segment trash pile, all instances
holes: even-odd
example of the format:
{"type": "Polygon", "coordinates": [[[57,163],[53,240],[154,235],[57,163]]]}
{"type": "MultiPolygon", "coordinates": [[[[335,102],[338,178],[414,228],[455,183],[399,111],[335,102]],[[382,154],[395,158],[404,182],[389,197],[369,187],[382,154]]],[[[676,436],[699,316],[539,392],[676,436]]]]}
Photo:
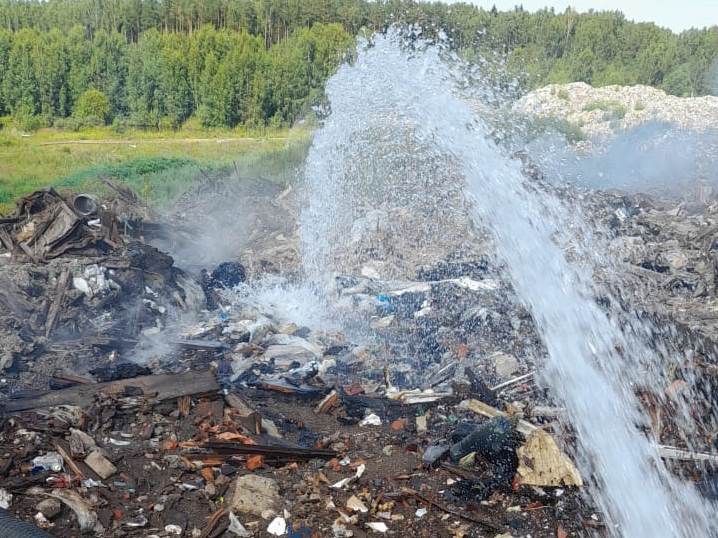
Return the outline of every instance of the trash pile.
{"type": "MultiPolygon", "coordinates": [[[[205,312],[203,321],[187,327],[183,336],[200,348],[212,351],[213,357],[198,355],[164,364],[178,374],[122,363],[68,380],[66,388],[5,401],[1,456],[5,507],[53,535],[150,536],[358,536],[381,534],[432,536],[554,535],[600,525],[598,518],[581,500],[582,478],[550,434],[514,412],[507,413],[485,402],[504,407],[502,395],[511,389],[526,394],[532,374],[510,378],[499,388],[489,388],[469,368],[471,383],[451,389],[401,390],[393,386],[385,368],[383,381],[367,370],[382,361],[382,342],[372,346],[353,346],[342,334],[317,332],[275,319],[236,301],[205,312]]],[[[500,374],[511,376],[509,355],[496,360],[500,374]]],[[[469,278],[444,285],[477,287],[469,278]]],[[[432,282],[410,292],[418,295],[439,284],[432,282]]],[[[392,301],[380,298],[376,308],[391,309],[392,301]]],[[[406,299],[407,292],[391,296],[406,299]]]]}
{"type": "MultiPolygon", "coordinates": [[[[176,267],[172,258],[146,243],[159,234],[157,225],[132,194],[117,187],[114,201],[68,200],[53,191],[41,191],[20,202],[16,213],[0,221],[0,324],[2,380],[0,431],[0,529],[32,523],[33,534],[16,532],[8,536],[196,537],[346,537],[353,536],[540,537],[606,535],[607,519],[587,500],[592,478],[581,474],[573,460],[573,435],[563,415],[540,386],[537,372],[546,353],[529,312],[518,302],[503,268],[489,252],[468,255],[465,251],[416,268],[412,279],[383,280],[370,268],[336,277],[329,299],[340,330],[298,324],[250,299],[251,282],[261,280],[260,266],[233,258],[190,276],[176,267]]],[[[625,285],[646,291],[642,304],[672,304],[677,307],[659,314],[714,337],[708,313],[715,298],[712,233],[714,212],[710,207],[690,218],[677,209],[636,198],[597,192],[588,209],[612,230],[612,244],[628,266],[625,285]]],[[[664,459],[714,466],[711,439],[700,454],[682,446],[662,446],[664,459]]],[[[675,381],[696,382],[678,369],[675,381]]]]}
{"type": "Polygon", "coordinates": [[[134,347],[141,336],[158,332],[171,316],[194,307],[205,298],[198,285],[175,266],[171,257],[144,242],[144,221],[148,211],[128,189],[108,182],[116,195],[105,203],[90,195],[79,195],[68,201],[52,189],[37,192],[20,200],[14,213],[0,220],[0,371],[5,376],[0,386],[0,395],[16,388],[46,388],[55,368],[76,372],[87,367],[91,357],[101,354],[121,353],[134,347]]]}
{"type": "Polygon", "coordinates": [[[646,123],[667,123],[676,125],[688,130],[703,131],[714,129],[718,118],[718,100],[715,96],[693,97],[687,98],[670,95],[662,90],[647,86],[622,86],[614,85],[595,88],[583,82],[549,85],[531,92],[518,100],[514,106],[514,111],[544,118],[562,118],[581,128],[589,136],[610,136],[646,123]]]}
{"type": "Polygon", "coordinates": [[[660,199],[643,195],[630,195],[614,191],[596,193],[586,199],[588,211],[607,233],[606,241],[614,259],[621,260],[620,285],[632,299],[634,309],[641,309],[661,318],[667,319],[706,343],[718,339],[718,326],[712,313],[716,310],[717,299],[718,253],[715,235],[718,230],[718,206],[714,196],[702,203],[692,201],[660,199]]]}

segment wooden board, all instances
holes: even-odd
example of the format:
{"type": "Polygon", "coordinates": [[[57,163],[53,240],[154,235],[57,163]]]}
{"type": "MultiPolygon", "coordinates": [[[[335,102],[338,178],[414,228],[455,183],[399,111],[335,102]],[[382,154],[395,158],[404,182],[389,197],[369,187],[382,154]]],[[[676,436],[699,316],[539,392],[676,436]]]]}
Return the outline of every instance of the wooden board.
{"type": "Polygon", "coordinates": [[[49,392],[39,396],[7,401],[4,406],[5,412],[15,412],[49,407],[61,405],[73,405],[82,407],[90,405],[93,401],[95,394],[101,393],[117,395],[122,395],[126,387],[141,387],[144,393],[162,401],[189,395],[214,393],[220,389],[213,372],[207,371],[191,371],[178,374],[165,374],[146,376],[103,383],[82,385],[49,392]]]}

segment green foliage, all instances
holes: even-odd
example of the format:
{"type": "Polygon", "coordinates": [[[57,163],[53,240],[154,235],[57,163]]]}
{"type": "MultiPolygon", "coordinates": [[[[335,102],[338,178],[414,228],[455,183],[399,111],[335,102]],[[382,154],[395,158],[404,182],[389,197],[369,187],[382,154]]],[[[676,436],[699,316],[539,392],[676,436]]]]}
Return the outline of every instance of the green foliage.
{"type": "Polygon", "coordinates": [[[605,112],[604,119],[608,120],[613,119],[623,119],[627,112],[626,108],[621,102],[610,100],[597,100],[587,104],[583,108],[583,112],[590,112],[598,110],[605,112]]]}
{"type": "Polygon", "coordinates": [[[3,80],[7,75],[9,63],[9,57],[12,46],[12,34],[5,30],[0,30],[0,116],[9,113],[10,109],[4,94],[4,85],[3,80]]]}
{"type": "Polygon", "coordinates": [[[105,121],[96,116],[91,115],[83,118],[72,116],[65,118],[55,118],[52,123],[52,127],[64,131],[76,132],[95,127],[99,127],[105,125],[105,121]]]}
{"type": "Polygon", "coordinates": [[[48,118],[35,113],[34,109],[25,104],[21,104],[15,108],[13,116],[13,121],[16,127],[22,131],[32,132],[49,125],[48,118]]]}
{"type": "Polygon", "coordinates": [[[144,177],[172,171],[195,163],[190,159],[167,157],[142,157],[115,165],[103,165],[87,168],[60,179],[56,183],[58,187],[75,189],[101,177],[108,177],[112,179],[129,181],[135,187],[140,187],[144,177]]]}
{"type": "Polygon", "coordinates": [[[305,161],[310,144],[310,138],[305,138],[288,144],[280,150],[274,149],[269,149],[249,155],[235,163],[233,167],[234,172],[240,177],[267,177],[284,184],[291,181],[295,174],[305,161]]]}
{"type": "Polygon", "coordinates": [[[290,123],[307,110],[309,106],[319,103],[324,81],[337,67],[346,53],[352,41],[338,24],[326,25],[316,24],[312,28],[302,29],[282,43],[272,48],[262,76],[257,83],[257,105],[255,109],[265,121],[271,120],[277,123],[290,123]]]}
{"type": "MultiPolygon", "coordinates": [[[[149,194],[153,201],[169,190],[181,187],[182,182],[205,176],[197,167],[201,166],[204,172],[218,168],[230,166],[236,161],[241,170],[241,163],[266,154],[269,161],[275,156],[280,161],[285,146],[293,145],[293,140],[308,141],[308,132],[304,130],[281,131],[226,129],[210,131],[201,128],[198,121],[184,123],[181,133],[169,130],[148,132],[129,128],[121,135],[115,134],[116,128],[105,126],[83,129],[81,134],[57,129],[42,129],[29,135],[11,127],[14,121],[11,117],[0,117],[0,123],[5,123],[7,127],[0,131],[0,185],[12,194],[13,199],[48,185],[55,185],[60,177],[74,189],[93,190],[100,187],[98,173],[133,182],[138,189],[142,188],[142,178],[150,177],[149,194]],[[80,173],[87,169],[93,169],[92,173],[80,173]],[[168,182],[166,188],[161,182],[168,182]]],[[[0,202],[0,214],[11,209],[11,204],[0,202]]],[[[79,121],[73,117],[68,120],[79,121]]]]}
{"type": "MultiPolygon", "coordinates": [[[[305,160],[310,141],[302,139],[281,149],[267,149],[242,156],[231,165],[209,165],[193,159],[168,157],[145,157],[133,159],[120,164],[92,166],[58,179],[53,185],[61,189],[97,191],[103,188],[99,178],[106,177],[126,183],[144,198],[163,205],[173,201],[195,184],[198,178],[205,177],[210,173],[225,175],[238,175],[239,178],[268,176],[277,181],[284,182],[290,181],[297,167],[305,160]]],[[[8,190],[7,203],[15,196],[8,190]]],[[[0,187],[0,203],[4,203],[2,198],[3,192],[0,187]]]]}
{"type": "Polygon", "coordinates": [[[528,122],[528,128],[527,135],[530,140],[546,134],[553,133],[561,135],[569,142],[574,143],[586,140],[586,135],[582,130],[580,126],[569,122],[561,118],[551,116],[549,117],[541,117],[531,118],[528,122]]]}
{"type": "Polygon", "coordinates": [[[91,120],[95,119],[102,123],[108,122],[110,111],[110,102],[106,95],[101,91],[94,89],[90,89],[82,93],[75,104],[74,114],[78,119],[85,120],[91,120]]]}
{"type": "Polygon", "coordinates": [[[201,119],[205,126],[233,126],[250,121],[251,117],[254,82],[264,61],[265,51],[261,39],[243,32],[237,35],[231,35],[232,47],[220,58],[221,51],[208,58],[204,80],[206,91],[202,97],[201,119]]]}
{"type": "Polygon", "coordinates": [[[139,158],[115,165],[103,165],[90,167],[59,179],[55,184],[58,188],[75,190],[84,189],[97,190],[102,188],[99,178],[106,177],[116,180],[126,182],[144,198],[163,201],[172,201],[187,188],[201,174],[201,167],[196,161],[189,159],[158,157],[152,158],[139,158]]]}
{"type": "Polygon", "coordinates": [[[110,111],[99,119],[121,118],[119,125],[149,128],[178,127],[193,117],[211,127],[290,125],[323,101],[323,84],[351,48],[354,35],[370,35],[394,23],[421,24],[429,37],[442,29],[463,58],[476,59],[495,51],[506,58],[507,70],[525,90],[551,83],[583,81],[597,86],[615,84],[648,84],[678,95],[701,95],[718,92],[718,46],[718,26],[675,34],[654,24],[629,22],[619,11],[558,12],[546,9],[531,13],[519,7],[510,11],[485,10],[467,3],[424,2],[413,0],[191,0],[0,0],[0,115],[11,114],[26,122],[30,117],[61,118],[76,116],[78,99],[91,88],[105,94],[110,111]]]}
{"type": "Polygon", "coordinates": [[[66,131],[78,132],[82,127],[84,123],[76,117],[70,117],[66,118],[56,118],[53,122],[52,126],[57,129],[61,130],[66,131]]]}
{"type": "Polygon", "coordinates": [[[9,51],[6,69],[3,76],[2,85],[3,100],[9,112],[18,117],[26,118],[39,112],[40,106],[40,99],[39,86],[35,74],[35,67],[33,63],[33,56],[38,34],[30,30],[22,30],[12,37],[12,46],[9,51]]]}

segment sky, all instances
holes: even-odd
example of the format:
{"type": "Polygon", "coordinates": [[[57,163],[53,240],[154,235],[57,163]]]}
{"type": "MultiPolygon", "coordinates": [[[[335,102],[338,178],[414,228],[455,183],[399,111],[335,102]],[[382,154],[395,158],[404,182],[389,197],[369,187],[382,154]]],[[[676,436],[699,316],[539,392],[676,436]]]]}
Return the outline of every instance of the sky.
{"type": "Polygon", "coordinates": [[[553,7],[558,11],[563,11],[569,5],[579,11],[596,10],[621,10],[627,18],[642,22],[654,22],[660,26],[668,27],[677,32],[693,27],[700,27],[718,25],[718,0],[462,0],[489,9],[494,5],[500,10],[510,10],[519,3],[526,9],[532,11],[546,7],[553,7]]]}

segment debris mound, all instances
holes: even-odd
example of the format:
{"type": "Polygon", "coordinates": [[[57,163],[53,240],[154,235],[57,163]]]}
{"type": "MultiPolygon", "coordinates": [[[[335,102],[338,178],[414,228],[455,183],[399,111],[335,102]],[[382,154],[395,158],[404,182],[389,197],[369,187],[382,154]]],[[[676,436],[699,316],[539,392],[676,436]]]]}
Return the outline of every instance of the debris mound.
{"type": "Polygon", "coordinates": [[[146,243],[143,236],[142,217],[151,214],[126,187],[114,186],[114,196],[103,202],[87,194],[67,199],[51,188],[38,191],[20,200],[15,211],[0,220],[0,369],[7,378],[0,391],[11,391],[17,383],[26,388],[44,386],[55,371],[75,372],[87,371],[109,355],[133,348],[142,335],[160,330],[174,312],[187,310],[203,300],[202,290],[190,278],[175,266],[172,258],[146,243]]]}
{"type": "MultiPolygon", "coordinates": [[[[4,247],[0,254],[0,412],[0,508],[53,536],[155,537],[308,536],[520,536],[555,537],[605,533],[608,518],[587,500],[592,478],[575,458],[574,436],[563,409],[545,393],[536,374],[546,354],[532,317],[516,297],[505,270],[489,249],[469,253],[465,248],[423,264],[404,262],[387,273],[403,280],[382,279],[379,249],[365,249],[351,263],[365,263],[352,274],[336,274],[330,300],[340,331],[289,320],[251,296],[252,281],[261,279],[260,265],[240,255],[189,276],[176,266],[173,258],[148,243],[167,230],[131,193],[116,185],[107,199],[81,200],[42,190],[21,201],[14,215],[0,220],[4,247]]],[[[718,463],[711,442],[689,447],[677,434],[671,419],[687,389],[711,389],[716,370],[708,349],[716,334],[708,311],[714,307],[714,205],[694,208],[608,193],[595,193],[582,203],[627,268],[620,283],[642,314],[656,317],[704,346],[673,369],[665,400],[643,389],[662,457],[703,480],[712,495],[707,468],[718,463]]],[[[242,245],[242,252],[270,252],[264,244],[242,245]]],[[[710,411],[697,405],[690,410],[697,421],[710,411]]],[[[290,237],[282,238],[283,249],[294,251],[290,237]]],[[[265,264],[269,272],[283,265],[265,264]]]]}

